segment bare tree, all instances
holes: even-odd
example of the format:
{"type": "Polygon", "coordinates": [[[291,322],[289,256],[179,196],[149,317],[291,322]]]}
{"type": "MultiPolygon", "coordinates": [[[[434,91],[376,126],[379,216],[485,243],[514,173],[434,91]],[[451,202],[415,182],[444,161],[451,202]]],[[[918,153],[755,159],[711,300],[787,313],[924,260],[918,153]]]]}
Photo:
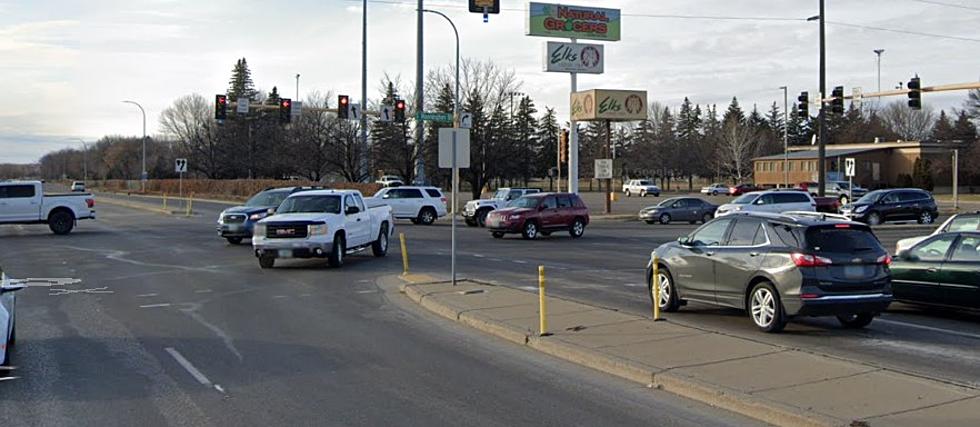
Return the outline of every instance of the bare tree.
{"type": "Polygon", "coordinates": [[[755,151],[756,139],[755,133],[750,126],[734,121],[727,121],[723,127],[719,149],[718,158],[722,165],[727,168],[730,175],[740,182],[750,174],[751,170],[751,159],[752,155],[755,151]]]}
{"type": "Polygon", "coordinates": [[[920,110],[915,110],[907,107],[904,102],[899,101],[888,104],[883,110],[881,114],[881,118],[888,128],[902,139],[912,141],[920,141],[929,137],[935,122],[934,114],[931,108],[925,106],[920,110]]]}
{"type": "Polygon", "coordinates": [[[164,132],[176,139],[180,151],[189,157],[189,167],[204,174],[209,178],[219,178],[222,168],[222,152],[217,124],[213,120],[211,107],[208,101],[198,93],[178,98],[171,106],[163,110],[160,117],[160,125],[164,132]]]}

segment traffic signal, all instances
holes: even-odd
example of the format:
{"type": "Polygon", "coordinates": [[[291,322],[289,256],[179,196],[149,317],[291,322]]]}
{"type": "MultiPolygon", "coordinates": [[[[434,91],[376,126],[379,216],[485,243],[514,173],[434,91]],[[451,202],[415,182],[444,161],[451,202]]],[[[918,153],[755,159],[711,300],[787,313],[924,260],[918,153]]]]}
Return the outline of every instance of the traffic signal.
{"type": "Polygon", "coordinates": [[[843,114],[844,110],[844,86],[836,86],[832,91],[831,109],[831,113],[839,114],[843,114]]]}
{"type": "Polygon", "coordinates": [[[349,109],[350,105],[349,100],[349,95],[338,95],[338,119],[348,119],[350,110],[349,109]]]}
{"type": "Polygon", "coordinates": [[[917,110],[921,110],[921,85],[920,78],[917,76],[911,79],[907,84],[908,91],[908,106],[913,109],[917,110]]]}
{"type": "Polygon", "coordinates": [[[569,130],[562,129],[560,133],[559,138],[559,154],[560,162],[566,162],[568,157],[569,134],[569,130]]]}
{"type": "Polygon", "coordinates": [[[403,100],[396,100],[395,105],[395,121],[403,124],[406,120],[406,102],[403,100]]]}
{"type": "Polygon", "coordinates": [[[215,120],[225,120],[227,117],[227,95],[215,95],[215,120]]]}
{"type": "Polygon", "coordinates": [[[808,107],[809,109],[809,95],[807,91],[803,91],[798,97],[799,104],[797,105],[798,111],[798,116],[801,118],[808,118],[809,116],[808,107]]]}
{"type": "Polygon", "coordinates": [[[291,99],[284,98],[279,101],[279,118],[281,123],[291,123],[291,116],[292,104],[291,99]]]}

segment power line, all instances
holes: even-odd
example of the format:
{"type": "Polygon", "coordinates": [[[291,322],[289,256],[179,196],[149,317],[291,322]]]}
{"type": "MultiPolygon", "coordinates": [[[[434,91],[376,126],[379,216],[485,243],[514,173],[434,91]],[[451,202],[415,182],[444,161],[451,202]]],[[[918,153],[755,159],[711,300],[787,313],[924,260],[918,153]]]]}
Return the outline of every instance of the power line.
{"type": "Polygon", "coordinates": [[[928,4],[949,7],[963,9],[967,10],[980,11],[980,7],[967,6],[963,5],[942,2],[938,1],[928,0],[909,0],[912,1],[928,4]]]}
{"type": "Polygon", "coordinates": [[[889,32],[914,35],[946,39],[975,42],[980,42],[980,39],[957,36],[944,35],[914,31],[893,29],[887,28],[863,25],[839,22],[827,21],[827,24],[846,27],[889,32]]]}

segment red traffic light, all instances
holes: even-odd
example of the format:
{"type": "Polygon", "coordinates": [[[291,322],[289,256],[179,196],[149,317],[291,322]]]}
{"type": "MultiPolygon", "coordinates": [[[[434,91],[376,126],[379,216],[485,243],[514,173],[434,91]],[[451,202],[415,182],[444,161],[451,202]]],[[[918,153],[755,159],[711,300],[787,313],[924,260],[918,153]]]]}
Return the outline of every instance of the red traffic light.
{"type": "Polygon", "coordinates": [[[227,100],[225,96],[218,96],[217,99],[218,103],[221,104],[226,104],[227,102],[227,100]]]}
{"type": "Polygon", "coordinates": [[[396,104],[396,108],[401,110],[405,109],[406,106],[404,101],[398,101],[396,104]]]}
{"type": "Polygon", "coordinates": [[[281,104],[282,107],[285,108],[289,108],[290,106],[290,101],[288,100],[283,100],[281,104]]]}
{"type": "Polygon", "coordinates": [[[349,103],[349,99],[346,97],[341,97],[340,100],[340,104],[342,105],[346,105],[349,103]]]}

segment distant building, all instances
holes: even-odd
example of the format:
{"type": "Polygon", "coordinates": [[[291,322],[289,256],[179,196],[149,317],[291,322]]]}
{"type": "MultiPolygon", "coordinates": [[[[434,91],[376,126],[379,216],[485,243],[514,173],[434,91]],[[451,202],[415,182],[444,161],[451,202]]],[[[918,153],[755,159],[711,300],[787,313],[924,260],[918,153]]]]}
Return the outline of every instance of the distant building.
{"type": "MultiPolygon", "coordinates": [[[[914,162],[918,158],[929,159],[935,164],[939,162],[948,162],[953,148],[950,144],[932,142],[901,141],[893,142],[849,144],[833,144],[826,147],[826,169],[829,179],[838,178],[844,180],[844,158],[855,158],[856,166],[854,183],[866,188],[876,188],[900,185],[899,176],[912,174],[914,162]]],[[[794,186],[802,182],[816,182],[818,177],[818,149],[812,145],[804,147],[790,147],[788,155],[789,186],[794,186]]],[[[783,153],[753,159],[753,165],[755,184],[762,186],[783,187],[785,179],[783,153]]]]}

